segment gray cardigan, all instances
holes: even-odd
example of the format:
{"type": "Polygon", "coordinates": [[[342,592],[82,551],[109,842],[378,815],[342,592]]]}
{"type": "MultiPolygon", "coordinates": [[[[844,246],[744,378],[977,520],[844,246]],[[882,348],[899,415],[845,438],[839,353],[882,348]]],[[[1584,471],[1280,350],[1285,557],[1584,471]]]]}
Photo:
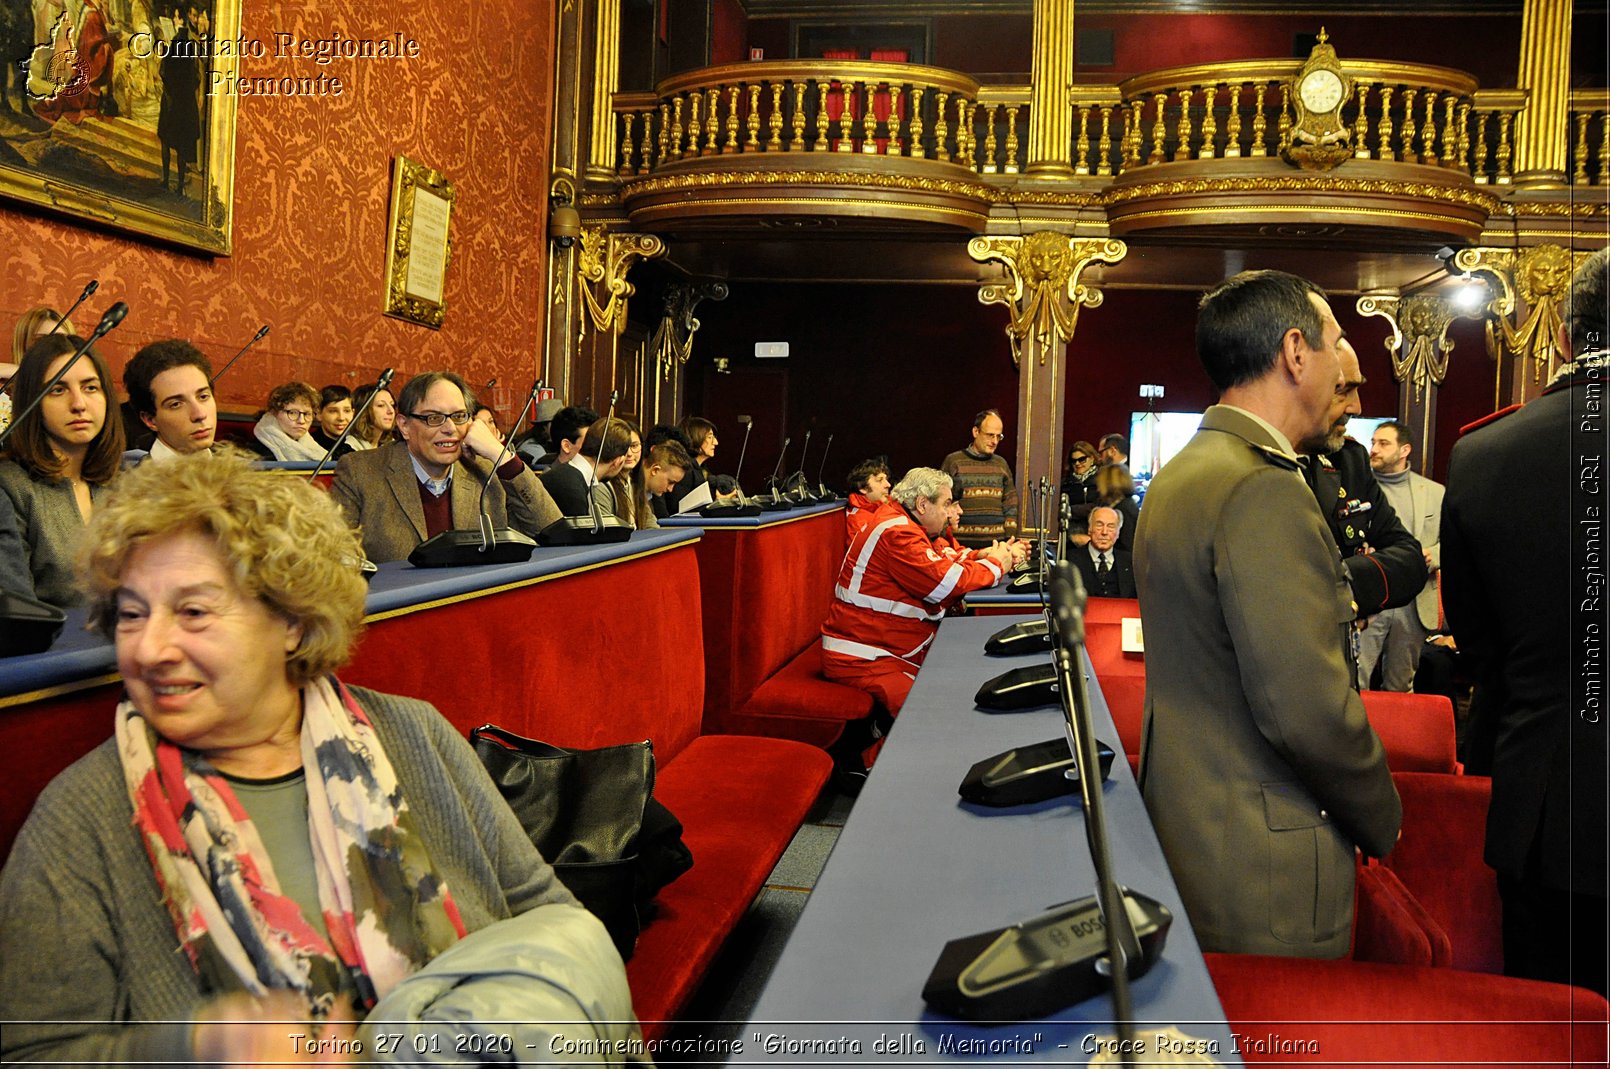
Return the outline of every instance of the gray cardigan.
{"type": "MultiPolygon", "coordinates": [[[[141,841],[131,825],[132,810],[115,746],[110,739],[63,772],[43,790],[0,875],[0,1016],[0,1053],[6,1059],[44,1059],[55,1065],[166,1064],[190,1061],[191,1020],[212,996],[182,951],[141,841]]],[[[420,701],[352,688],[375,725],[437,870],[446,880],[469,932],[545,903],[576,903],[529,841],[464,738],[434,708],[420,701]]]]}
{"type": "MultiPolygon", "coordinates": [[[[65,608],[80,602],[81,596],[76,584],[73,562],[86,527],[67,479],[48,480],[32,474],[13,460],[0,461],[0,490],[6,494],[13,509],[24,555],[23,570],[32,576],[35,598],[65,608]]],[[[98,498],[105,488],[97,484],[90,484],[91,500],[98,498]]]]}

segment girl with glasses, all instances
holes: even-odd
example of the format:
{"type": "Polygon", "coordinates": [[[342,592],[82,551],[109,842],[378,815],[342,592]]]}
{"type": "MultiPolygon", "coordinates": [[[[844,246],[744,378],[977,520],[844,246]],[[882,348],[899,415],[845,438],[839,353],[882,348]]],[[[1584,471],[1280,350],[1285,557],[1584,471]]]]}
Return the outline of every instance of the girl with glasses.
{"type": "Polygon", "coordinates": [[[312,386],[303,382],[290,382],[275,388],[268,397],[267,410],[254,427],[254,437],[276,460],[315,462],[324,458],[326,450],[309,433],[316,417],[319,396],[312,386]]]}

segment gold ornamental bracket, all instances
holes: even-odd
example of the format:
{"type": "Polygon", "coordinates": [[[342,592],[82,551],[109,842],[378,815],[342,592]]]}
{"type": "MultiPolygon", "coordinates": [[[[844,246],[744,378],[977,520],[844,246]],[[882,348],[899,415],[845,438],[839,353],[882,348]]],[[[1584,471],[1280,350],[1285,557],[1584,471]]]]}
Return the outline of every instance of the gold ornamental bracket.
{"type": "Polygon", "coordinates": [[[1573,251],[1557,245],[1544,244],[1522,249],[1475,247],[1460,250],[1453,259],[1453,266],[1463,272],[1488,279],[1495,295],[1482,311],[1485,320],[1487,351],[1495,361],[1507,356],[1530,365],[1534,384],[1543,382],[1566,357],[1560,350],[1558,339],[1561,322],[1561,307],[1574,272],[1592,253],[1573,251]]]}
{"type": "Polygon", "coordinates": [[[1023,237],[975,237],[968,242],[969,257],[978,262],[998,261],[1005,265],[1009,276],[1005,281],[981,283],[978,294],[980,303],[1006,305],[1011,316],[1006,331],[1011,344],[1014,367],[1020,364],[1020,347],[1025,340],[1035,340],[1042,366],[1055,340],[1065,344],[1074,336],[1081,307],[1098,307],[1104,298],[1100,290],[1079,280],[1083,272],[1094,260],[1116,265],[1128,254],[1125,242],[1114,239],[1081,239],[1053,231],[1039,231],[1023,237]]]}
{"type": "Polygon", "coordinates": [[[663,241],[656,236],[626,232],[610,232],[601,226],[583,226],[580,233],[577,272],[583,283],[581,289],[589,315],[598,333],[612,332],[617,336],[624,330],[628,300],[636,290],[625,278],[638,259],[651,259],[663,256],[666,250],[663,241]],[[604,297],[594,292],[601,287],[604,297]]]}
{"type": "Polygon", "coordinates": [[[1411,386],[1415,404],[1422,403],[1431,386],[1441,386],[1445,379],[1454,342],[1447,337],[1447,331],[1456,318],[1480,318],[1481,311],[1464,312],[1446,298],[1428,293],[1418,293],[1405,297],[1386,295],[1368,295],[1358,298],[1355,309],[1362,315],[1386,319],[1392,330],[1392,336],[1383,343],[1391,358],[1394,378],[1411,386]]]}
{"type": "Polygon", "coordinates": [[[663,315],[649,343],[663,378],[668,380],[676,367],[686,364],[690,358],[694,335],[700,327],[700,323],[693,313],[698,304],[705,300],[724,301],[729,294],[729,287],[724,283],[709,282],[705,283],[673,283],[667,287],[663,296],[663,315]]]}

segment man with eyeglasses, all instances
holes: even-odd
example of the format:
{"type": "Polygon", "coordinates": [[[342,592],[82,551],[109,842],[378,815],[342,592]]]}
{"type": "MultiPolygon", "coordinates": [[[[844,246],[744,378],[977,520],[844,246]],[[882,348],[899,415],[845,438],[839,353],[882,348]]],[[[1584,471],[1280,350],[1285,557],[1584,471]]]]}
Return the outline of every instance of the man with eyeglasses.
{"type": "Polygon", "coordinates": [[[955,497],[962,507],[962,522],[956,526],[957,539],[966,547],[984,548],[999,540],[1014,538],[1018,529],[1018,494],[1010,465],[996,452],[1004,435],[1004,423],[997,410],[987,409],[977,414],[973,423],[972,441],[968,446],[945,457],[939,469],[953,479],[955,497]]]}
{"type": "Polygon", "coordinates": [[[533,537],[561,515],[545,488],[519,457],[509,452],[486,425],[471,418],[475,395],[458,375],[446,371],[421,373],[406,385],[398,398],[397,429],[399,440],[379,448],[348,454],[338,462],[331,491],[353,525],[362,529],[365,555],[375,563],[406,558],[419,543],[443,531],[478,528],[482,487],[486,484],[485,509],[496,527],[510,526],[533,537]]]}

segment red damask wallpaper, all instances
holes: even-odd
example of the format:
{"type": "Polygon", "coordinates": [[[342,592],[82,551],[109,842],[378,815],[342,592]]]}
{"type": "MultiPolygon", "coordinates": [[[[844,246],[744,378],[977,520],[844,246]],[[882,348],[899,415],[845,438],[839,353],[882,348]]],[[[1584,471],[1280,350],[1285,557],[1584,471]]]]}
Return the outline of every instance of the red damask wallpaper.
{"type": "Polygon", "coordinates": [[[242,60],[242,79],[324,75],[341,79],[341,95],[242,98],[239,102],[232,257],[209,258],[0,201],[0,323],[7,342],[16,316],[40,302],[65,309],[93,277],[101,287],[74,320],[86,332],[114,300],[127,300],[131,313],[102,344],[116,375],[138,347],[163,337],[189,337],[220,367],[266,322],[272,332],[218,384],[220,403],[231,410],[260,408],[268,388],[291,378],[360,385],[386,366],[397,367],[396,389],[418,370],[450,366],[477,387],[497,377],[490,401],[505,410],[518,404],[538,364],[544,333],[546,179],[553,82],[555,4],[520,0],[418,0],[404,4],[363,3],[358,0],[245,0],[243,36],[263,43],[264,56],[242,60]],[[444,172],[457,185],[445,323],[439,332],[382,314],[391,160],[398,153],[444,172]],[[416,59],[334,59],[324,64],[282,53],[280,34],[293,40],[411,38],[419,44],[416,59]]]}

